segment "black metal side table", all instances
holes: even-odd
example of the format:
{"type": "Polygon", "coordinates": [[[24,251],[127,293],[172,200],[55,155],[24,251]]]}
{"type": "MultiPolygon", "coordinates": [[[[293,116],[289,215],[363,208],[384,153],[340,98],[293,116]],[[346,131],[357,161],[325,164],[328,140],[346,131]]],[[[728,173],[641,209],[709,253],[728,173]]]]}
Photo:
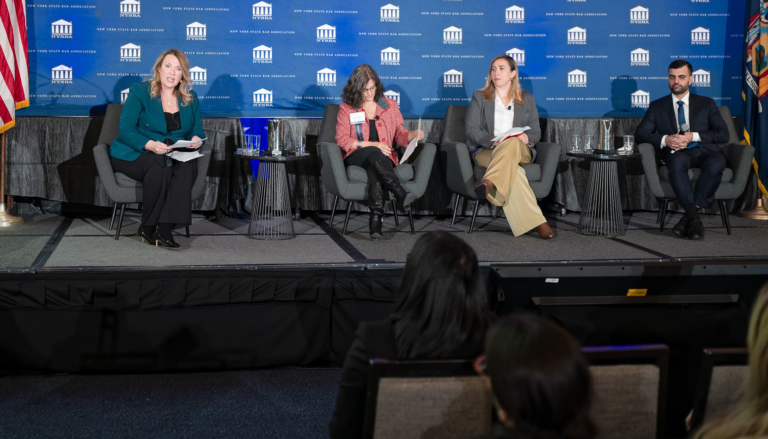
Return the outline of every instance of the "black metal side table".
{"type": "Polygon", "coordinates": [[[641,154],[637,153],[631,154],[603,154],[579,152],[566,152],[567,156],[578,158],[591,161],[584,198],[581,204],[582,208],[577,232],[584,235],[612,237],[625,235],[626,231],[624,227],[622,205],[620,196],[617,161],[622,160],[640,158],[641,154]]]}
{"type": "Polygon", "coordinates": [[[295,237],[289,193],[289,183],[285,163],[289,161],[303,160],[309,157],[307,153],[299,155],[275,156],[262,155],[262,151],[258,151],[258,154],[248,155],[237,153],[236,157],[248,160],[259,160],[259,166],[253,190],[252,208],[248,232],[248,237],[253,239],[274,240],[291,239],[295,237]]]}

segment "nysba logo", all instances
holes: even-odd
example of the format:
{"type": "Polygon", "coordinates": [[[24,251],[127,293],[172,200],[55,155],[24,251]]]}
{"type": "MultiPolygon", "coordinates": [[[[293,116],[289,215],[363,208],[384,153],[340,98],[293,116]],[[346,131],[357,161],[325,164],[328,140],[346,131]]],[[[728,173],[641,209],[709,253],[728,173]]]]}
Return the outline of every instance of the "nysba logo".
{"type": "Polygon", "coordinates": [[[452,26],[443,30],[443,36],[444,44],[462,44],[462,39],[463,33],[462,29],[454,26],[452,26]]]}
{"type": "Polygon", "coordinates": [[[197,66],[190,68],[189,72],[190,72],[191,79],[194,85],[207,85],[207,70],[197,66]]]}
{"type": "Polygon", "coordinates": [[[636,49],[631,51],[631,66],[650,66],[650,55],[649,51],[641,48],[636,49]]]}
{"type": "Polygon", "coordinates": [[[397,103],[399,109],[400,101],[400,94],[399,92],[391,91],[385,91],[384,94],[385,97],[392,99],[397,103]]]}
{"type": "Polygon", "coordinates": [[[579,27],[574,27],[567,30],[567,44],[572,45],[572,44],[577,45],[583,45],[587,44],[587,30],[579,27]]]}
{"type": "Polygon", "coordinates": [[[336,43],[336,27],[326,24],[321,26],[317,27],[317,42],[336,43]]]}
{"type": "Polygon", "coordinates": [[[52,23],[51,28],[52,34],[52,38],[64,38],[71,39],[73,30],[72,22],[61,19],[52,23]]]}
{"type": "Polygon", "coordinates": [[[262,1],[252,5],[252,12],[254,20],[272,20],[272,4],[262,1]]]}
{"type": "Polygon", "coordinates": [[[324,69],[317,71],[317,86],[336,86],[336,71],[328,68],[324,68],[324,69]]]}
{"type": "Polygon", "coordinates": [[[388,4],[380,8],[380,16],[381,22],[399,22],[399,7],[391,4],[388,4]]]}
{"type": "Polygon", "coordinates": [[[650,94],[647,92],[642,90],[638,90],[631,94],[631,108],[648,108],[650,101],[650,94]]]}
{"type": "Polygon", "coordinates": [[[272,48],[264,45],[260,45],[260,46],[253,48],[253,63],[265,64],[266,63],[272,63],[272,48]]]}
{"type": "Polygon", "coordinates": [[[692,30],[691,33],[691,41],[693,45],[710,45],[710,30],[702,27],[697,28],[692,30]]]}
{"type": "Polygon", "coordinates": [[[515,62],[518,66],[525,66],[525,50],[517,48],[512,48],[506,52],[506,55],[512,57],[515,62]]]}
{"type": "Polygon", "coordinates": [[[637,7],[630,9],[630,24],[649,24],[649,9],[642,6],[637,6],[637,7]]]}
{"type": "Polygon", "coordinates": [[[264,89],[260,89],[253,93],[253,107],[272,107],[273,97],[273,92],[269,90],[264,89]]]}
{"type": "Polygon", "coordinates": [[[694,80],[693,85],[697,87],[711,87],[711,76],[710,72],[702,69],[700,69],[693,72],[693,76],[694,80]]]}
{"type": "Polygon", "coordinates": [[[443,74],[443,81],[444,87],[450,88],[453,87],[463,87],[463,73],[459,71],[453,69],[448,71],[443,74]]]}
{"type": "Polygon", "coordinates": [[[139,0],[124,0],[120,2],[120,17],[127,17],[140,18],[140,9],[141,9],[139,0]]]}
{"type": "Polygon", "coordinates": [[[568,87],[587,87],[587,72],[577,69],[572,71],[568,72],[568,87]]]}
{"type": "Polygon", "coordinates": [[[521,7],[515,5],[510,7],[505,10],[505,23],[524,23],[525,13],[525,8],[521,7]]]}
{"type": "Polygon", "coordinates": [[[53,68],[52,71],[52,83],[57,84],[73,84],[73,72],[72,68],[64,65],[60,65],[53,68]]]}
{"type": "Polygon", "coordinates": [[[400,65],[400,50],[391,47],[381,50],[381,65],[400,65]]]}
{"type": "Polygon", "coordinates": [[[141,62],[141,47],[131,43],[129,43],[120,47],[120,62],[141,62]]]}
{"type": "Polygon", "coordinates": [[[186,25],[186,32],[187,40],[192,40],[203,41],[207,40],[207,32],[206,25],[196,22],[186,25]]]}
{"type": "Polygon", "coordinates": [[[121,91],[121,104],[125,104],[126,101],[128,97],[130,89],[128,88],[121,91]]]}

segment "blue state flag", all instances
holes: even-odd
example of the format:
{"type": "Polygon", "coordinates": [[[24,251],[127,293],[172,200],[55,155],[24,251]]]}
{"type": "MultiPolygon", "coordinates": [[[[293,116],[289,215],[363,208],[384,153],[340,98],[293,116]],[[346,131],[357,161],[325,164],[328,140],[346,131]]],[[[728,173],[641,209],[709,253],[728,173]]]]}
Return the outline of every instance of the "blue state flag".
{"type": "Polygon", "coordinates": [[[743,105],[742,117],[743,123],[743,138],[742,143],[754,145],[755,149],[755,155],[753,165],[758,176],[758,184],[764,196],[768,196],[768,191],[766,187],[768,183],[768,110],[764,108],[766,102],[765,98],[768,93],[768,60],[765,53],[768,48],[768,1],[762,0],[747,0],[745,18],[745,38],[743,55],[744,63],[742,91],[743,105]]]}

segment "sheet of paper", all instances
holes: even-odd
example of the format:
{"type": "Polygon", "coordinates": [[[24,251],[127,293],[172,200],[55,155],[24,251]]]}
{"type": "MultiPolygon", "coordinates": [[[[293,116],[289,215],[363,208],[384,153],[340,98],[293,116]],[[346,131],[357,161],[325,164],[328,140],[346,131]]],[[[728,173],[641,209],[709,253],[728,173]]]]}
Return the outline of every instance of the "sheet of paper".
{"type": "Polygon", "coordinates": [[[492,139],[494,142],[502,139],[509,136],[516,136],[523,133],[524,131],[532,129],[528,126],[524,126],[526,127],[514,127],[512,128],[508,131],[492,139]]]}
{"type": "Polygon", "coordinates": [[[204,156],[197,151],[186,152],[182,151],[173,151],[168,155],[173,159],[181,162],[185,162],[204,156]]]}
{"type": "MultiPolygon", "coordinates": [[[[187,148],[192,145],[200,141],[184,140],[179,140],[170,147],[175,149],[180,148],[187,148]]],[[[200,140],[201,141],[207,140],[205,138],[200,140]]]]}
{"type": "MultiPolygon", "coordinates": [[[[419,140],[418,135],[410,141],[408,146],[401,160],[401,163],[405,163],[410,156],[415,150],[418,145],[419,140]]],[[[418,124],[417,132],[421,132],[421,119],[420,117],[418,124]]]]}

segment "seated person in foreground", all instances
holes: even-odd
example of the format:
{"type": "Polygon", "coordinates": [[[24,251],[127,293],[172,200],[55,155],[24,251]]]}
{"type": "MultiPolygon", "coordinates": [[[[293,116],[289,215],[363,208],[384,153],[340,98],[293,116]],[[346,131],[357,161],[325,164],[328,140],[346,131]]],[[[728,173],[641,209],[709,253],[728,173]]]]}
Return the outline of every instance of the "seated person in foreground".
{"type": "Polygon", "coordinates": [[[645,115],[635,132],[635,137],[638,143],[649,143],[655,147],[657,161],[665,162],[669,173],[669,180],[679,204],[685,210],[685,214],[672,230],[675,235],[692,239],[703,239],[705,232],[697,211],[702,208],[710,208],[714,200],[714,195],[720,184],[727,159],[717,144],[729,141],[728,129],[713,99],[692,94],[688,91],[693,81],[691,64],[683,60],[675,60],[668,67],[668,82],[671,94],[651,102],[645,115]],[[699,168],[701,172],[694,189],[688,175],[689,168],[699,168]]]}
{"type": "Polygon", "coordinates": [[[358,439],[362,436],[370,359],[432,359],[473,358],[481,353],[484,334],[490,325],[491,314],[487,302],[485,287],[481,278],[477,258],[471,247],[453,234],[445,232],[429,232],[418,239],[408,259],[398,289],[394,313],[385,320],[360,323],[355,338],[346,358],[341,375],[335,410],[330,425],[331,439],[348,438],[358,439]]]}

